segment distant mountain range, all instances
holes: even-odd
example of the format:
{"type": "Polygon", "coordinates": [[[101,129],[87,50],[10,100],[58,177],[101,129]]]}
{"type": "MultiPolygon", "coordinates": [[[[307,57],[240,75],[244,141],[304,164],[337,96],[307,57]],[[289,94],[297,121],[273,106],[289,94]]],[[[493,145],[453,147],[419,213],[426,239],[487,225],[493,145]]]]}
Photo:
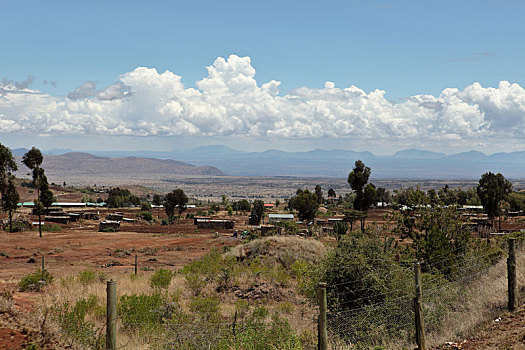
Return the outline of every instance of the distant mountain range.
{"type": "MultiPolygon", "coordinates": [[[[108,157],[79,152],[69,152],[61,155],[45,155],[43,166],[48,175],[83,175],[126,174],[147,174],[151,173],[162,174],[198,175],[221,176],[226,175],[214,166],[196,166],[182,162],[169,159],[159,159],[144,157],[108,157]]],[[[21,173],[27,173],[29,170],[20,164],[21,160],[20,154],[26,154],[20,148],[13,151],[19,163],[21,173]]]]}
{"type": "MultiPolygon", "coordinates": [[[[349,150],[324,150],[318,149],[305,152],[289,152],[271,149],[263,152],[244,152],[220,145],[199,147],[190,150],[154,151],[89,151],[100,157],[119,157],[104,160],[108,166],[116,167],[124,173],[132,170],[133,166],[140,167],[142,172],[168,171],[169,166],[177,167],[188,174],[217,175],[225,174],[237,176],[305,176],[346,177],[353,167],[355,160],[360,159],[372,168],[372,176],[376,178],[393,179],[477,179],[487,171],[500,172],[509,178],[525,178],[525,152],[499,153],[489,155],[476,151],[472,151],[449,155],[442,153],[415,149],[403,150],[389,156],[381,156],[368,152],[357,152],[349,150]],[[154,160],[146,161],[150,158],[161,158],[154,160]],[[155,165],[145,165],[147,161],[155,165]],[[165,160],[177,160],[170,163],[165,160]]],[[[70,150],[50,150],[43,153],[50,154],[45,160],[58,167],[58,159],[67,163],[60,163],[63,168],[82,166],[83,171],[94,171],[101,168],[99,160],[93,156],[88,167],[80,162],[71,163],[71,153],[66,153],[61,158],[52,158],[51,155],[61,154],[70,150]]],[[[24,149],[14,149],[13,154],[25,153],[24,149]]]]}

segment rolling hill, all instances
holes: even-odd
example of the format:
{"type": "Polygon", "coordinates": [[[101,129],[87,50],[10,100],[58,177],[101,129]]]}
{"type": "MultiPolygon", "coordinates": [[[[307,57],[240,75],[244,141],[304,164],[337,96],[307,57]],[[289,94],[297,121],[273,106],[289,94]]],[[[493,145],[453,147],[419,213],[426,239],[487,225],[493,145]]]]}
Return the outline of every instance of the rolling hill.
{"type": "MultiPolygon", "coordinates": [[[[43,166],[46,170],[46,174],[51,175],[90,175],[94,174],[102,176],[106,174],[164,174],[221,176],[225,175],[222,171],[215,167],[211,166],[196,166],[186,163],[169,159],[162,159],[139,157],[121,157],[115,158],[95,155],[87,153],[75,152],[71,152],[61,155],[45,155],[43,166]]],[[[21,173],[27,173],[28,169],[21,165],[21,157],[17,157],[21,173]]]]}

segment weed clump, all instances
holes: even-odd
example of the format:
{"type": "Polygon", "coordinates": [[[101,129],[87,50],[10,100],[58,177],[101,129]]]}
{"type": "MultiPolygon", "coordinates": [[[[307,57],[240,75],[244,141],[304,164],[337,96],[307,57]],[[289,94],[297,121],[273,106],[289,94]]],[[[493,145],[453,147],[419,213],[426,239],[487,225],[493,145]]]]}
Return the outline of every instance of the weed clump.
{"type": "Polygon", "coordinates": [[[159,269],[151,276],[150,280],[150,284],[151,288],[156,289],[166,289],[170,286],[171,280],[173,276],[173,272],[169,270],[163,269],[159,269]]]}
{"type": "Polygon", "coordinates": [[[28,291],[40,292],[44,287],[52,283],[53,279],[53,275],[47,271],[38,270],[37,272],[28,275],[22,278],[22,279],[19,283],[19,290],[23,292],[28,291]]]}

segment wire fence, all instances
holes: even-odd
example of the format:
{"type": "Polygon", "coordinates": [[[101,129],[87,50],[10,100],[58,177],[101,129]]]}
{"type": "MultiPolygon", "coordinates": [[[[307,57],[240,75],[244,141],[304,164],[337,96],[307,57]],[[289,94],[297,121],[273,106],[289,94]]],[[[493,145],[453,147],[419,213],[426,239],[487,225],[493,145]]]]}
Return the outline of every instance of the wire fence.
{"type": "MultiPolygon", "coordinates": [[[[418,262],[418,268],[426,272],[420,282],[421,298],[417,297],[418,282],[412,269],[393,270],[384,274],[383,279],[397,278],[406,282],[395,288],[378,290],[377,286],[371,287],[361,279],[357,279],[326,285],[327,305],[326,323],[328,348],[334,350],[345,349],[372,349],[376,347],[390,348],[413,347],[417,344],[420,350],[425,348],[416,337],[417,327],[423,327],[423,337],[440,332],[451,313],[468,312],[468,300],[475,285],[502,257],[501,253],[492,251],[476,254],[471,253],[452,256],[448,253],[418,262]],[[422,304],[422,319],[418,321],[415,310],[416,301],[422,304]],[[444,268],[446,267],[448,275],[430,273],[444,268]]],[[[500,295],[500,301],[506,300],[506,295],[500,295]]]]}

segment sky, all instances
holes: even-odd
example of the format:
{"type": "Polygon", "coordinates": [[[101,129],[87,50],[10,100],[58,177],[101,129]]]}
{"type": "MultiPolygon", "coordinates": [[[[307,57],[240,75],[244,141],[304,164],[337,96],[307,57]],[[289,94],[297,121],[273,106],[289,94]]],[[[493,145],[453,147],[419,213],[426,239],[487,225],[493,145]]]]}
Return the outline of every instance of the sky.
{"type": "Polygon", "coordinates": [[[525,150],[525,33],[523,26],[525,2],[510,0],[433,0],[257,1],[82,1],[1,1],[0,61],[0,142],[12,147],[68,148],[75,150],[158,150],[187,149],[202,145],[223,144],[236,149],[259,151],[273,148],[291,151],[335,148],[372,151],[378,154],[391,154],[399,149],[418,148],[452,153],[474,149],[487,153],[525,150]]]}

